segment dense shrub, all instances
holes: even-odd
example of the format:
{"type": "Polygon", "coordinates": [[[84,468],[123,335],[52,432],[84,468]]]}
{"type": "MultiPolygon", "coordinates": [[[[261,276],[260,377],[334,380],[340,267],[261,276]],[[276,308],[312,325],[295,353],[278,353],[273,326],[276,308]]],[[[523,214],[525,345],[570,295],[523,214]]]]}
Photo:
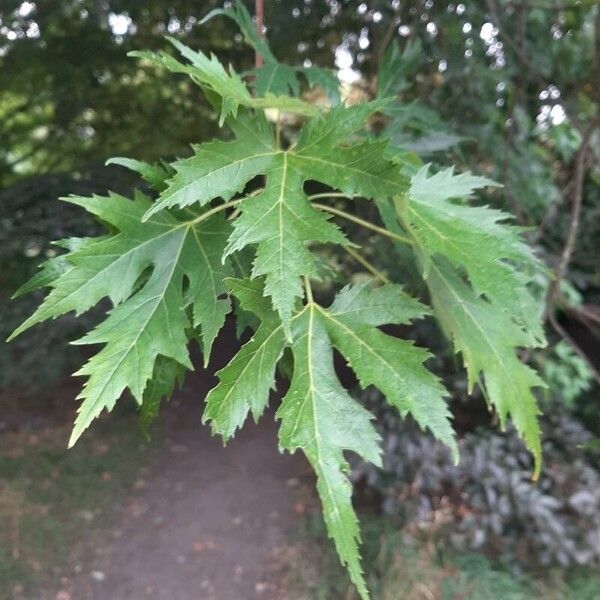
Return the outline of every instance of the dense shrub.
{"type": "Polygon", "coordinates": [[[443,522],[444,539],[460,550],[481,550],[505,561],[532,567],[551,565],[600,565],[600,478],[597,452],[585,447],[592,440],[592,435],[563,409],[555,407],[543,418],[545,466],[538,482],[531,481],[533,465],[530,456],[512,430],[504,434],[485,430],[466,434],[461,443],[461,463],[455,468],[446,449],[418,429],[413,423],[401,420],[381,402],[376,393],[367,394],[366,403],[379,412],[385,454],[383,470],[360,462],[354,465],[354,478],[363,482],[380,500],[382,510],[405,523],[422,524],[443,522]]]}

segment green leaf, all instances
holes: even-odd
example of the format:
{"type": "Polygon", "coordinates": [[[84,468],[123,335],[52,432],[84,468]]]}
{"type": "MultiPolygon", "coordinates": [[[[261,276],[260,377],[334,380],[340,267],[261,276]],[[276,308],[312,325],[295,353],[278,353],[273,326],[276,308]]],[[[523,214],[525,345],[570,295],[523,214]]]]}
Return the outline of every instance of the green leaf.
{"type": "Polygon", "coordinates": [[[194,146],[194,155],[187,159],[173,163],[176,173],[159,199],[146,213],[145,219],[163,209],[177,206],[181,208],[197,203],[201,206],[218,197],[228,200],[236,193],[242,191],[245,185],[254,177],[269,170],[275,158],[281,152],[274,147],[272,132],[264,116],[253,117],[245,112],[231,125],[237,137],[234,142],[215,141],[194,146]]]}
{"type": "Polygon", "coordinates": [[[277,95],[290,95],[299,96],[300,90],[295,68],[275,61],[273,62],[268,61],[261,67],[254,70],[256,92],[259,96],[263,96],[269,93],[277,95]]]}
{"type": "Polygon", "coordinates": [[[335,225],[329,222],[324,214],[311,206],[303,190],[303,176],[291,167],[288,152],[282,152],[274,159],[264,191],[255,197],[248,198],[240,205],[241,215],[235,220],[232,234],[225,252],[226,256],[251,244],[259,244],[252,272],[252,277],[265,276],[265,293],[272,298],[273,305],[280,315],[285,330],[288,331],[295,300],[302,295],[300,276],[310,276],[316,273],[315,260],[305,245],[309,241],[325,243],[347,243],[345,237],[335,225]]]}
{"type": "Polygon", "coordinates": [[[502,223],[511,215],[483,206],[474,207],[451,202],[452,198],[469,197],[476,188],[498,185],[485,178],[465,174],[455,175],[452,168],[445,169],[429,177],[427,166],[419,170],[412,178],[409,200],[397,199],[396,205],[402,220],[417,241],[425,257],[425,277],[428,272],[430,261],[436,255],[446,256],[456,267],[464,268],[475,291],[506,311],[529,333],[528,345],[545,343],[543,330],[537,309],[537,302],[527,290],[528,277],[525,271],[534,272],[541,268],[531,249],[520,237],[520,228],[502,223]]]}
{"type": "Polygon", "coordinates": [[[72,197],[67,201],[81,206],[115,229],[115,235],[88,243],[67,255],[73,266],[52,283],[52,290],[38,309],[11,337],[40,322],[73,311],[80,314],[108,296],[115,307],[104,322],[76,343],[81,344],[104,344],[104,348],[90,360],[77,374],[90,376],[79,398],[83,400],[71,439],[71,446],[88,425],[104,408],[111,409],[126,387],[141,404],[147,381],[151,378],[158,355],[172,359],[191,369],[187,348],[187,329],[192,325],[201,327],[204,355],[207,362],[214,337],[223,323],[230,304],[218,297],[224,291],[223,278],[229,270],[220,263],[229,227],[221,215],[214,215],[206,219],[202,215],[188,221],[180,221],[165,212],[142,224],[141,217],[149,207],[149,201],[139,193],[134,202],[120,196],[84,198],[72,197]],[[182,308],[192,305],[193,324],[182,308]],[[184,293],[184,277],[188,283],[184,293]]]}
{"type": "Polygon", "coordinates": [[[184,374],[184,368],[178,362],[160,355],[155,362],[153,374],[144,391],[142,402],[140,409],[140,418],[142,430],[147,436],[150,424],[154,421],[158,414],[161,402],[165,399],[169,399],[176,387],[182,385],[184,374]]]}
{"type": "Polygon", "coordinates": [[[424,54],[422,46],[418,38],[416,41],[409,40],[402,52],[397,43],[391,43],[385,53],[383,61],[377,77],[377,87],[376,96],[379,98],[384,98],[396,95],[410,87],[411,83],[410,78],[421,66],[424,61],[424,54]]]}
{"type": "Polygon", "coordinates": [[[539,410],[532,388],[545,387],[543,382],[533,370],[519,360],[517,353],[518,348],[529,345],[529,337],[510,317],[505,311],[477,295],[463,282],[449,263],[432,260],[429,266],[427,277],[435,313],[443,329],[453,342],[457,352],[461,353],[468,376],[470,390],[479,379],[479,375],[483,376],[482,384],[490,400],[495,407],[503,428],[509,415],[535,458],[535,477],[539,474],[542,459],[540,433],[537,417],[539,410]]]}
{"type": "Polygon", "coordinates": [[[352,487],[347,477],[349,466],[344,456],[344,450],[351,450],[369,461],[380,464],[379,438],[371,423],[371,415],[351,398],[339,383],[334,371],[332,349],[322,318],[317,308],[311,304],[294,320],[294,342],[292,348],[294,360],[294,372],[289,389],[277,413],[277,418],[281,420],[279,439],[281,448],[291,451],[302,450],[317,474],[317,488],[322,504],[329,536],[333,538],[341,562],[348,568],[351,578],[363,600],[369,597],[361,566],[358,545],[360,535],[358,521],[351,502],[352,487]]]}
{"type": "Polygon", "coordinates": [[[299,95],[300,89],[297,74],[303,74],[306,78],[310,87],[320,86],[335,103],[339,102],[339,81],[335,73],[329,69],[294,67],[280,63],[273,54],[265,38],[258,35],[255,25],[247,9],[241,1],[237,0],[232,7],[213,10],[202,19],[201,23],[205,23],[216,16],[221,15],[230,18],[238,25],[246,43],[262,56],[265,64],[261,67],[253,70],[257,95],[262,96],[268,93],[285,95],[291,92],[295,96],[299,95]]]}
{"type": "Polygon", "coordinates": [[[285,337],[282,325],[269,321],[260,325],[249,342],[245,343],[227,366],[218,371],[219,384],[208,393],[202,422],[210,421],[212,431],[221,435],[224,440],[229,440],[244,422],[250,411],[255,421],[259,419],[268,403],[269,393],[273,383],[276,365],[282,355],[285,344],[285,337]]]}
{"type": "Polygon", "coordinates": [[[362,128],[370,117],[377,112],[381,111],[386,105],[386,101],[379,100],[350,106],[340,105],[332,108],[326,113],[312,118],[303,126],[298,143],[298,151],[300,155],[310,156],[312,152],[324,148],[332,148],[341,143],[346,142],[348,137],[362,128]]]}
{"type": "Polygon", "coordinates": [[[241,339],[243,333],[249,328],[253,331],[257,330],[261,320],[264,316],[272,312],[272,305],[268,298],[264,296],[264,281],[260,279],[251,280],[251,258],[249,259],[249,268],[239,269],[239,258],[247,253],[243,251],[240,253],[235,253],[232,257],[232,262],[237,275],[243,277],[239,279],[228,278],[224,281],[226,285],[235,297],[233,306],[233,310],[235,317],[236,333],[238,340],[241,339]],[[249,302],[254,304],[251,310],[246,307],[250,304],[243,298],[250,298],[249,302]],[[262,306],[262,312],[259,310],[262,306]]]}
{"type": "Polygon", "coordinates": [[[332,341],[349,362],[363,388],[374,384],[398,410],[402,416],[411,415],[423,429],[429,428],[435,436],[446,444],[452,451],[455,461],[458,461],[458,450],[450,420],[450,413],[444,398],[449,395],[437,378],[422,365],[431,355],[423,349],[416,347],[410,342],[384,334],[376,327],[385,324],[400,324],[428,313],[427,309],[411,298],[402,294],[400,286],[388,285],[381,288],[371,289],[363,285],[343,290],[329,310],[320,310],[332,341]]]}
{"type": "Polygon", "coordinates": [[[262,280],[237,279],[229,278],[226,284],[239,301],[243,309],[258,316],[262,321],[252,338],[242,347],[225,368],[218,370],[219,384],[211,390],[206,398],[206,407],[201,421],[205,422],[210,421],[213,432],[221,435],[224,440],[229,440],[242,425],[250,411],[257,422],[267,406],[277,363],[282,356],[285,345],[285,337],[282,326],[264,295],[262,280]]]}
{"type": "Polygon", "coordinates": [[[226,286],[237,299],[244,310],[252,313],[258,317],[261,321],[272,320],[276,318],[276,316],[269,301],[265,296],[264,291],[264,277],[255,279],[243,278],[226,278],[224,282],[226,286]]]}
{"type": "Polygon", "coordinates": [[[269,393],[273,383],[277,363],[283,354],[285,339],[283,328],[265,297],[261,279],[247,280],[228,278],[226,284],[239,301],[242,308],[258,316],[262,322],[249,342],[244,345],[224,369],[218,370],[219,384],[210,391],[206,399],[206,406],[203,417],[203,422],[210,421],[213,432],[221,435],[224,440],[229,440],[242,425],[250,411],[255,421],[259,419],[268,403],[269,393]]]}
{"type": "Polygon", "coordinates": [[[171,168],[159,163],[152,164],[129,158],[119,157],[115,157],[106,161],[105,165],[116,165],[121,166],[138,173],[144,180],[157,190],[162,190],[166,181],[172,173],[171,168]]]}
{"type": "Polygon", "coordinates": [[[264,65],[254,70],[256,93],[260,96],[270,93],[278,96],[289,94],[296,96],[300,95],[300,82],[298,76],[303,74],[309,88],[320,87],[325,93],[330,101],[334,104],[339,104],[340,100],[339,85],[341,84],[334,71],[312,67],[308,68],[300,67],[294,67],[277,62],[266,61],[264,65]]]}
{"type": "Polygon", "coordinates": [[[130,56],[141,58],[176,73],[186,74],[208,94],[215,94],[221,98],[221,110],[219,124],[222,125],[228,117],[236,117],[240,106],[261,109],[271,108],[304,115],[313,115],[319,112],[318,108],[297,98],[276,95],[272,93],[267,93],[263,96],[253,97],[242,79],[232,68],[226,69],[213,54],[209,57],[199,51],[194,51],[174,38],[166,37],[190,64],[185,64],[163,51],[157,53],[141,51],[129,52],[130,56]]]}
{"type": "Polygon", "coordinates": [[[328,311],[331,316],[353,322],[375,327],[387,324],[398,324],[407,323],[431,313],[430,309],[405,293],[400,285],[390,284],[374,288],[371,281],[345,286],[336,296],[328,311]]]}
{"type": "Polygon", "coordinates": [[[199,23],[204,24],[216,16],[222,15],[231,19],[238,25],[246,43],[261,55],[266,62],[277,62],[264,37],[259,36],[251,16],[244,4],[240,0],[236,0],[232,6],[224,9],[216,9],[210,12],[199,23]]]}
{"type": "Polygon", "coordinates": [[[306,179],[317,179],[351,194],[355,192],[370,197],[405,192],[407,181],[395,164],[383,158],[385,143],[377,142],[377,152],[372,153],[373,145],[366,141],[347,147],[345,140],[365,123],[366,119],[386,104],[383,100],[355,107],[338,106],[324,116],[312,119],[303,128],[297,147],[286,151],[274,147],[272,134],[264,117],[253,117],[246,113],[229,122],[237,137],[234,142],[213,142],[196,147],[196,155],[175,165],[177,172],[159,199],[146,214],[146,218],[166,207],[183,207],[195,203],[203,205],[216,196],[226,199],[241,191],[251,178],[261,174],[267,177],[266,186],[259,194],[242,199],[225,255],[229,255],[253,244],[258,244],[251,277],[266,276],[265,288],[281,318],[288,337],[291,315],[296,301],[302,294],[300,276],[318,277],[314,258],[305,245],[310,242],[344,244],[347,240],[322,212],[311,207],[303,189],[306,179]],[[322,158],[331,155],[328,163],[322,158]]]}
{"type": "Polygon", "coordinates": [[[296,70],[305,76],[310,88],[319,87],[325,92],[327,96],[333,104],[339,104],[340,100],[340,82],[335,71],[328,69],[313,67],[297,67],[296,70]]]}
{"type": "MultiPolygon", "coordinates": [[[[228,441],[252,414],[255,420],[263,414],[278,373],[291,381],[278,413],[281,449],[302,450],[315,470],[328,531],[363,600],[369,597],[360,562],[358,521],[352,505],[346,450],[380,465],[379,441],[370,413],[353,400],[336,377],[332,352],[339,351],[352,367],[362,387],[376,385],[403,416],[409,414],[457,453],[444,387],[425,366],[429,353],[410,342],[387,334],[379,327],[406,323],[429,314],[430,310],[393,283],[374,288],[371,282],[342,288],[328,309],[314,303],[311,280],[342,281],[330,249],[314,248],[319,244],[349,245],[346,236],[329,219],[331,213],[382,234],[385,230],[349,213],[311,201],[304,188],[322,189],[325,195],[364,198],[377,208],[390,238],[405,242],[404,249],[376,266],[357,258],[373,273],[399,273],[417,289],[429,288],[434,313],[466,365],[470,391],[477,382],[504,424],[511,419],[534,455],[536,476],[540,469],[541,445],[534,388],[544,385],[536,373],[517,358],[520,349],[545,343],[538,307],[527,287],[540,278],[540,264],[502,212],[481,206],[469,207],[461,200],[493,182],[444,168],[433,175],[407,147],[426,153],[453,146],[458,140],[435,112],[417,101],[407,104],[388,99],[407,88],[410,71],[423,62],[420,46],[408,44],[402,55],[395,45],[387,54],[379,77],[376,100],[352,106],[317,107],[297,96],[308,86],[320,85],[337,102],[339,85],[333,71],[280,65],[240,0],[232,8],[214,11],[236,20],[247,42],[263,56],[265,65],[243,76],[210,56],[170,39],[182,59],[165,52],[132,54],[193,79],[226,127],[225,138],[193,146],[193,155],[170,166],[120,158],[108,161],[136,171],[159,192],[154,202],[139,193],[133,201],[117,195],[69,199],[94,215],[109,231],[102,237],[61,241],[68,253],[50,259],[17,294],[43,287],[51,288],[41,306],[14,332],[13,337],[36,323],[74,311],[77,315],[106,300],[113,304],[105,320],[76,343],[103,346],[76,374],[87,376],[70,446],[101,411],[112,408],[127,388],[141,406],[142,422],[148,423],[191,365],[189,341],[200,340],[205,363],[233,302],[238,333],[249,328],[253,336],[218,374],[218,383],[207,396],[203,420],[228,441]],[[390,119],[385,132],[392,144],[370,130],[370,118],[379,111],[390,119]],[[280,112],[296,113],[308,119],[280,119],[280,112]]],[[[369,253],[381,262],[381,252],[369,253]]],[[[329,284],[318,290],[329,294],[329,284]]]]}
{"type": "Polygon", "coordinates": [[[398,166],[384,157],[388,141],[362,141],[349,144],[346,138],[363,126],[367,118],[385,106],[385,101],[377,101],[348,108],[344,106],[335,107],[326,114],[314,117],[307,122],[302,131],[297,147],[291,155],[292,164],[308,178],[317,180],[343,192],[349,196],[359,195],[369,198],[385,198],[406,193],[410,182],[401,172],[398,166]]]}
{"type": "MultiPolygon", "coordinates": [[[[16,290],[11,298],[16,298],[38,289],[51,286],[58,278],[73,267],[65,254],[50,258],[40,265],[39,271],[28,281],[16,290]]],[[[61,247],[70,251],[74,251],[83,247],[88,243],[94,241],[90,238],[69,238],[54,243],[54,245],[61,247]]]]}

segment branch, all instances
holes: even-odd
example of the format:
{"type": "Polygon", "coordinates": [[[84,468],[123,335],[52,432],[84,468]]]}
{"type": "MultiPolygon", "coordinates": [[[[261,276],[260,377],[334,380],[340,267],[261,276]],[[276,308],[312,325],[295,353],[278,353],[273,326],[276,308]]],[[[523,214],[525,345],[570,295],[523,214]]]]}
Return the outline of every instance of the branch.
{"type": "Polygon", "coordinates": [[[586,161],[590,140],[596,128],[600,126],[600,117],[597,117],[588,127],[583,135],[581,144],[575,157],[574,164],[572,203],[570,226],[560,260],[555,270],[553,280],[549,287],[546,304],[546,312],[551,311],[551,305],[557,294],[562,280],[569,264],[574,250],[580,222],[584,179],[586,170],[586,161]]]}
{"type": "Polygon", "coordinates": [[[574,339],[558,322],[553,313],[549,313],[549,322],[555,330],[573,349],[582,360],[584,360],[589,367],[594,378],[600,385],[600,373],[587,355],[581,348],[574,339]]]}
{"type": "Polygon", "coordinates": [[[341,247],[353,258],[370,272],[375,278],[380,280],[383,284],[389,284],[390,282],[389,278],[385,274],[380,271],[369,261],[351,247],[345,245],[341,247]]]}

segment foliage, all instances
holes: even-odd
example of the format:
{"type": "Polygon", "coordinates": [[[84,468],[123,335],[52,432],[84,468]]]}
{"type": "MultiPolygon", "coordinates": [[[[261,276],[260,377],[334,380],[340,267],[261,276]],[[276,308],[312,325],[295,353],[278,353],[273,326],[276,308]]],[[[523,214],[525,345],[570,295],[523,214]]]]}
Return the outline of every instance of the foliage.
{"type": "Polygon", "coordinates": [[[13,333],[14,337],[35,324],[73,311],[80,315],[107,297],[113,305],[106,319],[76,343],[104,346],[76,374],[87,377],[70,446],[104,409],[111,410],[126,388],[152,415],[158,401],[181,379],[182,368],[192,368],[188,345],[198,340],[207,364],[212,344],[233,303],[261,321],[252,338],[219,374],[220,382],[208,397],[204,419],[227,441],[251,412],[256,420],[266,408],[277,364],[286,351],[294,357],[290,386],[276,415],[281,422],[279,443],[282,450],[302,450],[315,470],[328,531],[362,598],[369,597],[360,563],[358,522],[352,506],[345,451],[350,450],[373,464],[380,464],[379,438],[372,423],[372,415],[351,398],[339,382],[333,364],[334,348],[346,358],[363,387],[374,385],[400,413],[412,417],[459,456],[445,400],[447,393],[436,376],[423,365],[430,353],[379,329],[383,325],[398,325],[427,315],[432,311],[357,255],[384,284],[346,285],[328,306],[313,295],[311,281],[322,279],[328,255],[321,247],[345,249],[356,257],[355,246],[329,215],[354,221],[408,246],[429,290],[433,313],[465,362],[471,388],[478,382],[504,425],[509,416],[534,456],[534,476],[540,472],[541,444],[533,388],[543,386],[541,379],[517,358],[517,347],[535,347],[544,343],[536,301],[527,286],[542,268],[514,226],[503,223],[511,215],[483,206],[466,204],[476,189],[492,184],[484,178],[442,170],[433,173],[384,137],[370,136],[369,117],[396,103],[383,98],[350,106],[341,103],[327,109],[286,93],[300,90],[292,85],[252,92],[233,68],[170,39],[187,63],[167,53],[134,53],[143,60],[189,76],[201,89],[234,139],[211,141],[194,146],[194,155],[165,169],[119,159],[156,186],[154,199],[138,191],[132,200],[118,194],[66,199],[95,216],[107,229],[106,235],[62,243],[69,253],[49,260],[27,289],[40,286],[52,288],[36,312],[13,333]],[[353,216],[350,212],[313,201],[329,193],[378,207],[387,229],[353,216]],[[303,126],[290,141],[281,133],[280,112],[291,113],[303,126]],[[309,196],[304,189],[315,181],[329,192],[309,196]],[[272,124],[263,114],[266,107],[277,116],[272,124]]]}
{"type": "MultiPolygon", "coordinates": [[[[592,569],[553,569],[540,573],[531,572],[515,574],[497,561],[491,561],[480,554],[455,550],[444,545],[443,535],[435,531],[435,523],[420,528],[408,526],[398,530],[387,517],[371,516],[364,519],[365,566],[373,597],[379,600],[421,600],[427,598],[455,598],[463,600],[494,600],[498,598],[517,600],[527,600],[534,597],[541,600],[595,600],[600,577],[592,569]]],[[[286,592],[289,598],[324,600],[341,597],[353,600],[356,596],[348,588],[345,576],[334,556],[325,545],[325,537],[322,525],[309,516],[300,525],[294,550],[286,556],[281,568],[286,592]]]]}
{"type": "Polygon", "coordinates": [[[600,563],[600,476],[596,468],[598,452],[585,447],[594,437],[560,405],[555,405],[543,418],[545,467],[537,484],[530,481],[531,461],[514,431],[502,435],[485,431],[467,433],[461,441],[461,464],[453,465],[446,449],[418,431],[413,424],[400,422],[376,394],[372,394],[367,403],[377,410],[385,452],[383,469],[374,469],[365,463],[355,466],[354,479],[364,479],[369,490],[378,495],[383,511],[408,524],[430,523],[442,531],[441,536],[456,549],[484,551],[514,568],[585,565],[596,568],[600,563]]]}
{"type": "Polygon", "coordinates": [[[577,355],[567,343],[561,341],[552,348],[551,355],[541,362],[544,378],[550,389],[560,391],[560,395],[568,406],[573,406],[575,400],[592,387],[592,375],[590,367],[581,357],[577,355]]]}

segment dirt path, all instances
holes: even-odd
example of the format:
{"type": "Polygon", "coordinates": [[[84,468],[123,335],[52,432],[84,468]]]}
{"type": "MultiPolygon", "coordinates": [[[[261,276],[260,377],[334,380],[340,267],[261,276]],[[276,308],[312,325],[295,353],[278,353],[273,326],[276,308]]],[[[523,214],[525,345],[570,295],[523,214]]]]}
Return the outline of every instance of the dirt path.
{"type": "Polygon", "coordinates": [[[200,423],[201,395],[189,388],[183,393],[182,400],[173,402],[163,415],[166,443],[120,509],[116,524],[79,568],[81,572],[70,585],[65,598],[100,600],[233,600],[272,599],[280,597],[271,567],[285,546],[287,537],[298,517],[307,488],[312,482],[303,457],[278,454],[273,412],[266,414],[258,426],[250,422],[225,449],[219,439],[210,437],[209,429],[200,423]]]}

